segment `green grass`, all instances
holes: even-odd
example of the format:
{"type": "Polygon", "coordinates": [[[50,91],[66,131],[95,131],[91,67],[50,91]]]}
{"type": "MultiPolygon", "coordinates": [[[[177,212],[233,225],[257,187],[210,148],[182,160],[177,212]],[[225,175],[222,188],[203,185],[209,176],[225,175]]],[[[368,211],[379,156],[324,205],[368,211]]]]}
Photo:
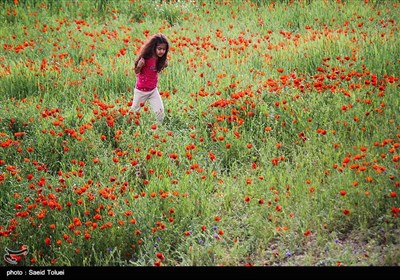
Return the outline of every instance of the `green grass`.
{"type": "Polygon", "coordinates": [[[399,266],[399,138],[398,95],[400,66],[399,25],[400,7],[395,1],[243,1],[87,1],[2,1],[0,14],[2,51],[0,58],[0,248],[16,250],[28,245],[28,255],[18,261],[18,266],[314,266],[399,266]],[[166,111],[165,123],[157,124],[148,103],[138,116],[128,113],[135,82],[133,62],[147,35],[163,32],[170,41],[169,66],[159,76],[159,87],[166,111]]]}

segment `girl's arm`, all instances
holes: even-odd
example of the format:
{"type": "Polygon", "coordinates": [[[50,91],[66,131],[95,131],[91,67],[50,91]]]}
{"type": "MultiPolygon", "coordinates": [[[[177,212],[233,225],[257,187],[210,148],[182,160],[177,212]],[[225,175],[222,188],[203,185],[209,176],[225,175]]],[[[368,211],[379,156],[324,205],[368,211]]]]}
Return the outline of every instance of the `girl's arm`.
{"type": "Polygon", "coordinates": [[[145,63],[145,60],[142,58],[140,58],[137,63],[134,70],[136,74],[140,73],[140,72],[143,67],[145,63]]]}
{"type": "Polygon", "coordinates": [[[165,60],[165,61],[160,71],[164,70],[168,65],[168,60],[165,60]]]}

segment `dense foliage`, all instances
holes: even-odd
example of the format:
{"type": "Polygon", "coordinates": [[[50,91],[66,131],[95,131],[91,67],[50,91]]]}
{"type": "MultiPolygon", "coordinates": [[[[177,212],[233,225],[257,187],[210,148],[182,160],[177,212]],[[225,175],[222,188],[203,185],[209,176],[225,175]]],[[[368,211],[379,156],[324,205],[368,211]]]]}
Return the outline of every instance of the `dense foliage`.
{"type": "Polygon", "coordinates": [[[319,265],[399,265],[399,142],[400,5],[395,1],[262,1],[258,0],[138,1],[16,1],[0,2],[0,217],[0,250],[28,248],[28,254],[15,256],[18,265],[40,266],[44,265],[87,266],[114,265],[122,266],[319,265]],[[135,79],[132,62],[148,36],[160,32],[170,39],[169,66],[159,76],[159,88],[167,111],[164,123],[157,123],[147,103],[139,114],[129,113],[135,79]]]}

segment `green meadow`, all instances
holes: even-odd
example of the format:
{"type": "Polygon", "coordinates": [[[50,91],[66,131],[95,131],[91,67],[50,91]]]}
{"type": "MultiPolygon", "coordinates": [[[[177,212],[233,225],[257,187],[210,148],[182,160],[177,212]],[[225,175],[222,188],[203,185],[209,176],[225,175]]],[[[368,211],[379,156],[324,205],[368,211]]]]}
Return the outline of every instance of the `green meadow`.
{"type": "Polygon", "coordinates": [[[5,255],[0,266],[202,266],[398,266],[400,262],[400,180],[399,176],[400,146],[400,3],[396,1],[361,0],[217,0],[108,0],[95,1],[1,0],[0,8],[0,251],[25,249],[25,254],[5,255]],[[164,33],[169,40],[168,67],[159,74],[159,88],[166,112],[164,123],[158,123],[148,103],[137,114],[129,112],[136,78],[133,69],[134,59],[147,38],[156,33],[164,33]]]}

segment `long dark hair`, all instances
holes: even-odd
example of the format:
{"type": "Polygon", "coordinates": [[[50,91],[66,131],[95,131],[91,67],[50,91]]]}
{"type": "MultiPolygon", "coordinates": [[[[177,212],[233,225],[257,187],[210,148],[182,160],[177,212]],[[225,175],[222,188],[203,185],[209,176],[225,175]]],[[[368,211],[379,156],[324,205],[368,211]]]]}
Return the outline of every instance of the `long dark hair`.
{"type": "Polygon", "coordinates": [[[147,59],[151,57],[155,54],[156,50],[156,47],[161,44],[166,44],[166,50],[165,54],[161,57],[157,59],[156,67],[157,71],[157,72],[161,72],[167,65],[167,56],[169,49],[169,44],[168,40],[165,35],[161,34],[156,34],[152,36],[147,40],[147,41],[142,47],[139,53],[136,58],[134,66],[136,67],[138,62],[141,58],[147,59]]]}

